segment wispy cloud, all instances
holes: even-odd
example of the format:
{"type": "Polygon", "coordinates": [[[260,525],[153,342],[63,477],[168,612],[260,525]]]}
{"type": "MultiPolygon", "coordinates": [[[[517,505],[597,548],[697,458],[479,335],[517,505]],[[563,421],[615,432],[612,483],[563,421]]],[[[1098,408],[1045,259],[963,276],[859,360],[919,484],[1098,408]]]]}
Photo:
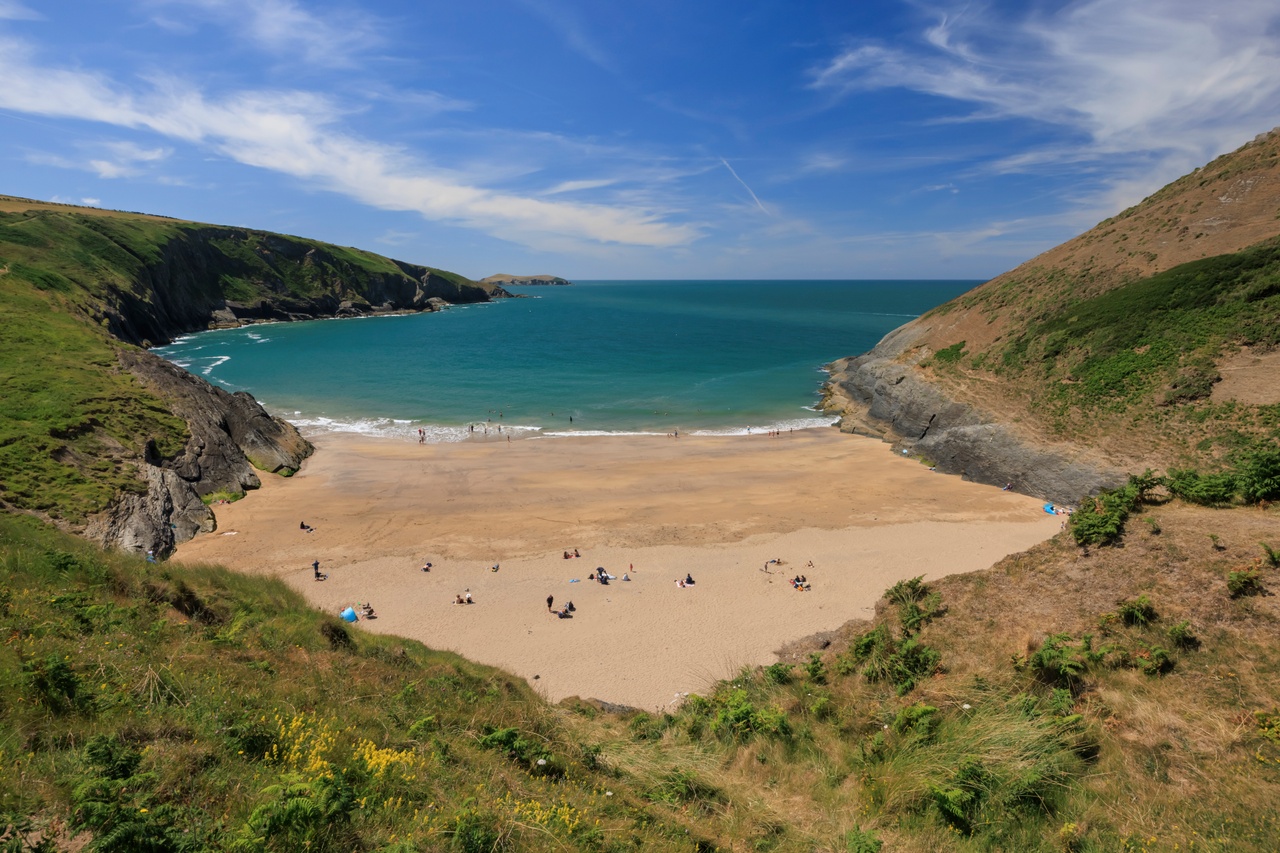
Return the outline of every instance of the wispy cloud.
{"type": "MultiPolygon", "coordinates": [[[[157,7],[177,7],[184,11],[200,14],[230,31],[247,39],[277,58],[300,58],[314,65],[341,67],[353,65],[358,55],[382,42],[379,32],[380,22],[365,13],[347,9],[329,8],[323,16],[316,15],[294,0],[148,0],[157,7]]],[[[175,22],[161,18],[156,22],[167,27],[173,27],[175,22]]]]}
{"type": "Polygon", "coordinates": [[[344,111],[325,97],[298,91],[244,91],[213,97],[175,78],[153,79],[147,87],[133,92],[105,76],[38,64],[24,43],[0,38],[0,107],[28,114],[76,119],[150,131],[168,139],[211,149],[237,162],[287,175],[382,209],[415,211],[427,218],[473,227],[502,238],[531,245],[552,235],[563,240],[655,246],[680,246],[700,236],[696,227],[668,222],[660,210],[552,201],[465,183],[397,147],[365,139],[341,127],[344,111]]]}
{"type": "Polygon", "coordinates": [[[104,146],[107,156],[88,160],[88,166],[102,178],[115,178],[133,176],[141,173],[140,164],[154,163],[165,159],[172,154],[172,149],[164,147],[144,148],[130,142],[111,142],[104,146]]]}
{"type": "Polygon", "coordinates": [[[566,45],[577,53],[602,69],[615,74],[618,70],[612,54],[599,46],[589,34],[586,26],[576,14],[562,4],[546,0],[521,0],[522,5],[534,12],[558,33],[566,45]]]}
{"type": "Polygon", "coordinates": [[[836,92],[901,87],[957,101],[977,109],[970,119],[1024,119],[1058,127],[1072,135],[1071,141],[1000,162],[1000,169],[1035,168],[1064,153],[1078,161],[1159,153],[1159,162],[1151,164],[1152,174],[1165,181],[1275,125],[1280,111],[1280,5],[1256,0],[1207,5],[1197,0],[1088,0],[1064,5],[1021,7],[1013,17],[998,17],[994,6],[967,5],[953,14],[935,7],[932,25],[920,32],[914,45],[892,47],[874,42],[854,42],[812,73],[811,86],[836,92]]]}
{"type": "Polygon", "coordinates": [[[40,20],[44,17],[39,13],[20,2],[16,0],[0,0],[0,20],[40,20]]]}
{"type": "Polygon", "coordinates": [[[610,179],[597,179],[593,180],[576,180],[563,182],[544,191],[542,195],[553,195],[585,191],[614,185],[617,181],[610,179]]]}

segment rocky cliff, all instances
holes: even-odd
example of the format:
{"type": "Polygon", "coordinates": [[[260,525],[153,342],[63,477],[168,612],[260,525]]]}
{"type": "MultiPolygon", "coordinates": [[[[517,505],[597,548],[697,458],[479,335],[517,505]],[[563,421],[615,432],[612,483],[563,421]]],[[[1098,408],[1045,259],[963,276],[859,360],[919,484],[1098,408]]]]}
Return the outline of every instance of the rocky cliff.
{"type": "Polygon", "coordinates": [[[93,319],[105,323],[116,338],[145,346],[166,342],[175,334],[254,322],[283,321],[436,310],[447,305],[481,302],[510,296],[501,287],[474,282],[430,268],[388,259],[383,268],[368,263],[368,254],[340,256],[338,248],[286,236],[249,230],[203,226],[182,229],[159,247],[158,258],[145,264],[128,287],[112,288],[93,319]]]}
{"type": "Polygon", "coordinates": [[[246,393],[230,394],[141,349],[189,332],[248,323],[419,311],[510,296],[498,285],[475,282],[453,273],[315,241],[266,232],[0,197],[0,382],[7,388],[0,400],[0,507],[36,514],[109,547],[166,555],[175,544],[214,527],[210,501],[237,498],[260,485],[259,472],[291,475],[313,449],[290,424],[272,417],[246,393]]]}
{"type": "Polygon", "coordinates": [[[1280,362],[1262,357],[1273,349],[1275,252],[1267,246],[1280,232],[1280,132],[1272,131],[1163,188],[1144,202],[888,334],[870,353],[833,362],[825,392],[825,409],[841,415],[843,430],[876,436],[936,464],[938,469],[1065,503],[1118,482],[1125,471],[1180,463],[1213,464],[1234,440],[1247,444],[1270,436],[1265,403],[1276,403],[1255,393],[1230,400],[1211,390],[1228,368],[1261,372],[1249,387],[1280,387],[1280,362]]]}

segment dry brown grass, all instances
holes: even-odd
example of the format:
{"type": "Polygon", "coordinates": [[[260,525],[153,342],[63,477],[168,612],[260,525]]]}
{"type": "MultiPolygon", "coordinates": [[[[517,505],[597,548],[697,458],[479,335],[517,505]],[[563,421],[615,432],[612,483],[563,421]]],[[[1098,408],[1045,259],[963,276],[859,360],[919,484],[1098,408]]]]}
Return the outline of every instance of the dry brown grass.
{"type": "Polygon", "coordinates": [[[0,212],[18,212],[50,210],[64,213],[73,212],[94,216],[174,222],[188,221],[158,215],[106,209],[86,206],[28,199],[4,195],[0,195],[0,212]]]}

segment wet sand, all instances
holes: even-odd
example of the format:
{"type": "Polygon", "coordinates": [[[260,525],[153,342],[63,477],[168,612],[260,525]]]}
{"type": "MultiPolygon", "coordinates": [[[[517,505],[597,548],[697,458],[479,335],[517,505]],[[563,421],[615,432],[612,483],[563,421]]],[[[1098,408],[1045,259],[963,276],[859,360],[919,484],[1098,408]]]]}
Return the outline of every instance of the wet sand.
{"type": "Polygon", "coordinates": [[[380,618],[359,622],[360,629],[406,636],[521,675],[552,701],[576,694],[654,711],[750,665],[771,663],[784,644],[871,614],[877,598],[898,579],[974,571],[1054,535],[1061,521],[1042,512],[1039,500],[928,471],[921,463],[896,456],[881,442],[824,429],[771,436],[584,437],[431,444],[330,434],[313,437],[318,451],[292,479],[264,476],[264,487],[238,503],[216,506],[219,529],[180,546],[177,560],[220,563],[241,571],[281,577],[318,608],[334,613],[357,602],[372,602],[380,618]],[[560,619],[547,612],[546,596],[577,606],[572,619],[560,619]],[[599,565],[620,579],[604,586],[586,579],[599,565]],[[805,574],[813,589],[797,593],[786,580],[805,574]],[[311,576],[314,559],[329,578],[317,584],[311,576]],[[469,589],[475,604],[452,604],[469,589]],[[697,582],[686,589],[675,584],[688,574],[697,582]]]}

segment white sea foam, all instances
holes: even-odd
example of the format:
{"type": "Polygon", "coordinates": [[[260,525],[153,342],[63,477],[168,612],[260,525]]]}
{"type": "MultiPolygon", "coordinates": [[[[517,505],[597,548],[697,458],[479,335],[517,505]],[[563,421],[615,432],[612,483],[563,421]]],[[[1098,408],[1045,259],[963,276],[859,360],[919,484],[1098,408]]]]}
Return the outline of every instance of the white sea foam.
{"type": "Polygon", "coordinates": [[[210,376],[213,370],[230,360],[232,356],[215,356],[209,359],[208,359],[211,363],[201,369],[201,374],[204,376],[210,376]]]}

